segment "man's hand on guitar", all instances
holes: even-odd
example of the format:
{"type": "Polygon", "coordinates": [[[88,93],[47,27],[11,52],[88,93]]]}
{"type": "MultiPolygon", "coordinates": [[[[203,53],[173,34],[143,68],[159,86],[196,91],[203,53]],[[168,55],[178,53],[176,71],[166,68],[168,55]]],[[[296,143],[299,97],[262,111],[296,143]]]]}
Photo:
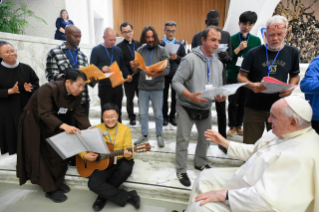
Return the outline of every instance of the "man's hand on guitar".
{"type": "Polygon", "coordinates": [[[124,157],[127,158],[127,159],[132,157],[132,152],[130,151],[127,150],[129,149],[125,149],[124,152],[124,157]]]}
{"type": "Polygon", "coordinates": [[[99,155],[93,152],[89,152],[87,153],[82,157],[85,159],[91,162],[97,161],[96,160],[98,156],[99,155]]]}

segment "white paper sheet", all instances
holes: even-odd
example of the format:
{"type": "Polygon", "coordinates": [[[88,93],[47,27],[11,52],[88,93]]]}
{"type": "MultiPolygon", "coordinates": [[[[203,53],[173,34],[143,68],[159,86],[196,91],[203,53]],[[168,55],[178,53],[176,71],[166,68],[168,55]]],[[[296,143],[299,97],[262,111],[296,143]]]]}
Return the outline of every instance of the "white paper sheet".
{"type": "Polygon", "coordinates": [[[221,52],[225,52],[228,48],[228,44],[219,44],[219,46],[216,52],[217,53],[221,52]]]}
{"type": "Polygon", "coordinates": [[[105,76],[108,77],[109,77],[115,73],[113,72],[109,73],[105,73],[105,76]]]}
{"type": "Polygon", "coordinates": [[[214,100],[214,97],[218,95],[223,96],[221,95],[227,96],[235,94],[238,88],[248,83],[234,83],[236,84],[231,84],[220,87],[212,87],[207,89],[200,94],[199,97],[207,99],[214,100]]]}
{"type": "Polygon", "coordinates": [[[295,86],[284,85],[275,83],[267,82],[262,82],[262,83],[267,89],[261,92],[263,93],[267,93],[269,94],[276,93],[286,90],[293,89],[294,87],[295,86]]]}
{"type": "Polygon", "coordinates": [[[180,46],[179,44],[166,43],[165,46],[166,51],[170,54],[176,54],[180,46]]]}
{"type": "Polygon", "coordinates": [[[80,131],[83,133],[80,136],[83,140],[85,142],[85,146],[87,147],[89,151],[92,151],[98,153],[106,154],[110,153],[110,152],[103,138],[101,130],[99,128],[95,128],[93,129],[89,129],[80,131]]]}

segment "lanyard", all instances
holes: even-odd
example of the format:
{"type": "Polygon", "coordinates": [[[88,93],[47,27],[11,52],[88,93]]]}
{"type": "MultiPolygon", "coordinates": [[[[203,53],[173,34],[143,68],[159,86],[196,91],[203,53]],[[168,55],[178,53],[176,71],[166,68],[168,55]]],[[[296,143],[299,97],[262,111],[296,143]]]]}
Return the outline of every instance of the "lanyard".
{"type": "MultiPolygon", "coordinates": [[[[247,42],[247,46],[248,48],[249,37],[250,39],[250,34],[248,34],[247,42]]],[[[239,32],[238,34],[240,43],[241,43],[241,36],[239,32]]],[[[242,56],[243,56],[245,51],[247,48],[243,50],[242,56]]]]}
{"type": "Polygon", "coordinates": [[[134,58],[135,54],[135,44],[134,40],[132,41],[133,47],[133,51],[130,47],[129,44],[126,43],[127,46],[130,51],[133,58],[134,58]]]}
{"type": "Polygon", "coordinates": [[[73,68],[76,69],[77,69],[77,64],[78,56],[76,53],[76,58],[74,59],[73,55],[70,50],[69,48],[68,50],[71,56],[74,63],[73,68]]]}
{"type": "Polygon", "coordinates": [[[110,55],[106,47],[104,46],[107,54],[111,62],[110,65],[113,64],[113,55],[114,47],[112,47],[112,57],[110,57],[110,55]]]}
{"type": "Polygon", "coordinates": [[[210,69],[209,65],[213,64],[212,63],[213,55],[211,55],[210,61],[208,65],[208,59],[201,49],[200,47],[200,50],[206,59],[207,71],[207,82],[210,83],[210,69]]]}
{"type": "Polygon", "coordinates": [[[267,43],[266,46],[266,53],[267,61],[268,75],[269,77],[270,71],[277,57],[278,56],[281,49],[281,48],[280,46],[279,50],[276,55],[273,61],[273,62],[269,68],[268,52],[267,47],[267,43]]]}
{"type": "MultiPolygon", "coordinates": [[[[151,60],[153,55],[154,49],[154,47],[151,53],[150,58],[151,59],[147,60],[147,66],[150,66],[151,60]]],[[[146,60],[148,57],[148,49],[146,46],[146,60]]]]}
{"type": "MultiPolygon", "coordinates": [[[[111,140],[111,137],[109,133],[107,133],[109,140],[114,147],[116,136],[117,136],[118,128],[118,123],[116,126],[116,131],[114,141],[111,140]]],[[[106,125],[106,129],[107,131],[107,127],[106,125]]]]}

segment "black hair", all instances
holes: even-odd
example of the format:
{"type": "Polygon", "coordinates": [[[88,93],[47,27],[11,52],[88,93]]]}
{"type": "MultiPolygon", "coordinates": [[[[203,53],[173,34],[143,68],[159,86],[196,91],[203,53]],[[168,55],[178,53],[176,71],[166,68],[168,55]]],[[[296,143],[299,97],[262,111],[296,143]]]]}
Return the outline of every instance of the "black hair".
{"type": "Polygon", "coordinates": [[[215,10],[212,10],[208,12],[206,18],[207,20],[213,18],[218,18],[219,20],[220,16],[219,12],[215,10]]]}
{"type": "Polygon", "coordinates": [[[70,80],[71,82],[72,83],[78,80],[79,77],[83,79],[85,81],[87,81],[87,77],[82,71],[78,70],[68,70],[65,77],[65,80],[70,80]]]}
{"type": "Polygon", "coordinates": [[[129,25],[133,31],[133,26],[128,22],[123,22],[120,26],[120,31],[122,31],[122,27],[125,27],[129,25]]]}
{"type": "MultiPolygon", "coordinates": [[[[0,40],[0,47],[4,45],[11,45],[13,48],[12,44],[9,43],[9,42],[2,40],[0,40]]],[[[3,60],[0,56],[0,62],[4,61],[3,60]]]]}
{"type": "Polygon", "coordinates": [[[222,30],[222,29],[216,26],[208,26],[207,29],[206,27],[202,33],[202,37],[204,37],[205,41],[207,39],[209,31],[211,30],[209,29],[214,29],[219,32],[223,31],[222,30]]]}
{"type": "Polygon", "coordinates": [[[167,26],[173,26],[177,27],[177,24],[173,21],[168,21],[164,24],[164,28],[165,30],[167,26]]]}
{"type": "Polygon", "coordinates": [[[117,105],[111,102],[107,103],[102,106],[102,115],[105,111],[110,110],[115,110],[119,116],[119,109],[117,105]]]}
{"type": "Polygon", "coordinates": [[[140,42],[142,45],[146,43],[146,32],[150,30],[153,31],[154,35],[154,46],[156,46],[160,44],[160,41],[157,33],[155,29],[153,29],[155,28],[151,26],[148,26],[144,27],[144,28],[141,34],[140,41],[140,42]]]}
{"type": "Polygon", "coordinates": [[[255,12],[249,11],[245,11],[247,12],[242,13],[239,18],[239,22],[241,23],[245,23],[244,24],[248,22],[252,23],[250,24],[255,24],[257,20],[257,14],[255,12]]]}

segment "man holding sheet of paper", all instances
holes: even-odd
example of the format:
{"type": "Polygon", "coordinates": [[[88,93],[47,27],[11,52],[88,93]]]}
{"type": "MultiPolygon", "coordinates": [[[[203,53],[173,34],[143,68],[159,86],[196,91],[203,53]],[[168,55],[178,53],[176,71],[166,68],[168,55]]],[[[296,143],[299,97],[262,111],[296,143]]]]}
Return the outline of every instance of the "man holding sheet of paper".
{"type": "Polygon", "coordinates": [[[149,101],[152,101],[152,106],[155,117],[156,129],[157,142],[159,147],[164,147],[164,142],[162,137],[163,123],[162,107],[163,103],[163,92],[165,81],[164,76],[168,74],[170,68],[170,64],[166,62],[167,63],[166,68],[163,69],[165,62],[161,65],[159,65],[163,67],[156,70],[161,70],[160,72],[155,70],[151,71],[147,70],[148,67],[152,65],[160,62],[169,59],[168,53],[166,51],[163,47],[159,45],[160,43],[156,30],[151,26],[146,26],[141,33],[141,37],[140,41],[142,45],[147,44],[136,50],[143,59],[141,62],[145,61],[144,70],[138,69],[141,64],[137,60],[131,61],[131,66],[134,72],[138,71],[140,74],[138,86],[139,92],[139,111],[140,115],[141,131],[142,135],[139,139],[135,141],[134,145],[149,141],[148,140],[148,136],[149,130],[148,131],[149,101]]]}
{"type": "Polygon", "coordinates": [[[271,124],[267,122],[271,105],[279,99],[288,96],[292,93],[292,89],[270,94],[262,93],[266,88],[261,82],[263,78],[269,76],[285,83],[288,81],[288,84],[297,85],[299,81],[299,53],[297,48],[287,45],[283,43],[285,37],[288,31],[288,22],[285,17],[276,15],[268,19],[264,33],[266,40],[266,44],[252,49],[246,53],[237,78],[239,82],[247,82],[246,88],[249,88],[245,105],[244,126],[244,143],[253,144],[262,136],[266,124],[267,131],[271,129],[271,124]]]}
{"type": "MultiPolygon", "coordinates": [[[[176,155],[175,166],[178,180],[185,186],[190,186],[191,182],[187,174],[187,150],[193,125],[195,124],[198,132],[198,139],[195,152],[194,163],[195,168],[201,171],[210,167],[207,163],[206,155],[208,146],[209,144],[205,141],[204,133],[207,129],[211,129],[211,112],[212,100],[210,100],[199,97],[201,93],[210,87],[219,87],[223,85],[222,75],[223,65],[215,53],[221,40],[221,29],[214,26],[209,26],[203,31],[202,38],[202,46],[195,48],[192,52],[182,59],[181,63],[179,66],[173,79],[173,87],[177,93],[177,103],[176,107],[177,113],[176,155]]],[[[222,102],[227,98],[224,96],[214,96],[215,101],[222,102]]]]}
{"type": "Polygon", "coordinates": [[[165,84],[163,102],[163,125],[166,126],[169,122],[175,126],[177,125],[175,117],[176,109],[176,95],[175,91],[172,87],[172,79],[175,74],[179,64],[181,60],[186,54],[183,44],[174,37],[177,29],[177,24],[173,21],[167,21],[164,26],[164,34],[165,32],[164,38],[161,42],[161,46],[165,47],[165,48],[169,54],[170,58],[170,70],[169,74],[165,76],[165,84]],[[171,84],[171,98],[170,113],[168,116],[168,101],[169,87],[171,84]]]}
{"type": "Polygon", "coordinates": [[[32,96],[22,113],[20,120],[18,141],[17,164],[17,176],[22,186],[28,179],[34,184],[38,184],[46,192],[45,196],[55,202],[64,202],[68,197],[63,195],[71,190],[67,185],[63,183],[68,167],[67,162],[66,163],[45,139],[64,131],[68,134],[74,134],[77,132],[81,133],[80,129],[88,129],[91,125],[83,107],[81,106],[82,92],[86,84],[87,79],[85,74],[78,70],[69,70],[65,76],[65,80],[48,83],[40,87],[32,96]],[[73,117],[76,119],[78,128],[72,126],[73,117]]]}
{"type": "MultiPolygon", "coordinates": [[[[116,61],[121,71],[124,78],[131,78],[130,74],[125,65],[125,63],[122,50],[119,47],[115,46],[116,38],[116,32],[111,28],[106,28],[104,32],[103,40],[104,38],[104,43],[98,45],[93,48],[91,54],[90,63],[96,66],[104,73],[109,73],[113,70],[109,67],[116,61]]],[[[118,87],[113,88],[111,83],[110,78],[99,80],[98,93],[100,100],[101,109],[105,103],[111,102],[117,105],[120,111],[119,118],[120,123],[121,121],[121,113],[123,94],[123,90],[122,85],[116,86],[118,87]]],[[[131,79],[127,80],[130,81],[131,79]]]]}

